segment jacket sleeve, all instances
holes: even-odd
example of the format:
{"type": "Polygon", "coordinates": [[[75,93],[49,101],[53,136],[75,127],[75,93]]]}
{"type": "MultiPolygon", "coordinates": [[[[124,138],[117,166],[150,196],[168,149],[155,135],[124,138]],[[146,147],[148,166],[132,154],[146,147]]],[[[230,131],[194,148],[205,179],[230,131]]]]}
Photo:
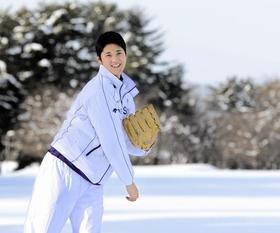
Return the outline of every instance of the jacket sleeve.
{"type": "Polygon", "coordinates": [[[101,88],[96,95],[92,98],[86,101],[86,106],[89,118],[92,124],[95,129],[101,145],[106,157],[114,170],[122,182],[126,185],[132,184],[134,174],[131,162],[129,157],[128,152],[126,147],[125,136],[122,130],[122,124],[120,119],[118,113],[113,111],[116,106],[115,101],[112,94],[108,89],[102,82],[101,88]]]}
{"type": "Polygon", "coordinates": [[[124,133],[125,135],[125,137],[127,148],[129,155],[141,157],[142,156],[147,156],[151,150],[151,149],[147,151],[141,149],[134,146],[129,139],[126,133],[124,133]]]}

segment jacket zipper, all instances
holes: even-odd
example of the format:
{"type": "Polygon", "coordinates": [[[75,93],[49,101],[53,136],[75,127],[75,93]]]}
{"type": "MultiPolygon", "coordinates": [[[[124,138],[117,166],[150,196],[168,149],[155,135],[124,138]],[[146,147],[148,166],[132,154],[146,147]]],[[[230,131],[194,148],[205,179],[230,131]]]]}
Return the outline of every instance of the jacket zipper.
{"type": "Polygon", "coordinates": [[[119,90],[119,95],[121,103],[122,105],[123,101],[122,103],[121,93],[121,90],[123,86],[123,82],[119,90]]]}

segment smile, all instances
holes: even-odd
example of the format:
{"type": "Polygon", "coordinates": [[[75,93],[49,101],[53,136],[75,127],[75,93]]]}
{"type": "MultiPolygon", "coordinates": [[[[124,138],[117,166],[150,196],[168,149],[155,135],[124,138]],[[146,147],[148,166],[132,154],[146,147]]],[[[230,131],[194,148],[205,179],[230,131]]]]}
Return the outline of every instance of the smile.
{"type": "Polygon", "coordinates": [[[110,66],[114,68],[118,68],[122,65],[120,64],[114,64],[116,65],[112,65],[110,66]]]}

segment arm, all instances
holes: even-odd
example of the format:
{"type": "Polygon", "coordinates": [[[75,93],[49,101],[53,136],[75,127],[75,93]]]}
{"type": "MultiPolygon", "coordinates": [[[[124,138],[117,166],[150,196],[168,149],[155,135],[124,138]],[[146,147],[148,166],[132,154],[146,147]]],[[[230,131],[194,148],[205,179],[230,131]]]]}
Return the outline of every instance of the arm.
{"type": "Polygon", "coordinates": [[[122,128],[122,123],[117,113],[112,110],[115,108],[115,101],[112,95],[108,89],[109,87],[104,86],[103,80],[101,78],[101,88],[96,95],[92,98],[88,99],[86,103],[88,115],[91,122],[96,131],[98,137],[103,150],[109,162],[120,179],[125,185],[129,185],[133,184],[133,170],[126,146],[125,137],[122,128]]]}
{"type": "MultiPolygon", "coordinates": [[[[143,150],[134,146],[131,142],[126,134],[126,132],[125,135],[125,139],[127,147],[128,153],[133,156],[141,157],[143,156],[147,156],[151,150],[152,149],[146,150],[148,151],[144,150],[143,150]]],[[[123,131],[125,132],[125,130],[123,131]]]]}

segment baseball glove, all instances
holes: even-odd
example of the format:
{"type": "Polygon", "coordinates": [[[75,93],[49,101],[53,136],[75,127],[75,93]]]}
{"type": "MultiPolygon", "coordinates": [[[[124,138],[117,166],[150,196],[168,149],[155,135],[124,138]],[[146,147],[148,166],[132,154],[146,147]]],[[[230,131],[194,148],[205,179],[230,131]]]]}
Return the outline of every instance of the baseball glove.
{"type": "Polygon", "coordinates": [[[150,149],[156,141],[158,134],[160,130],[160,123],[159,118],[152,104],[149,104],[141,109],[136,111],[134,115],[133,113],[123,120],[123,125],[128,137],[133,145],[141,149],[146,150],[150,149]]]}

